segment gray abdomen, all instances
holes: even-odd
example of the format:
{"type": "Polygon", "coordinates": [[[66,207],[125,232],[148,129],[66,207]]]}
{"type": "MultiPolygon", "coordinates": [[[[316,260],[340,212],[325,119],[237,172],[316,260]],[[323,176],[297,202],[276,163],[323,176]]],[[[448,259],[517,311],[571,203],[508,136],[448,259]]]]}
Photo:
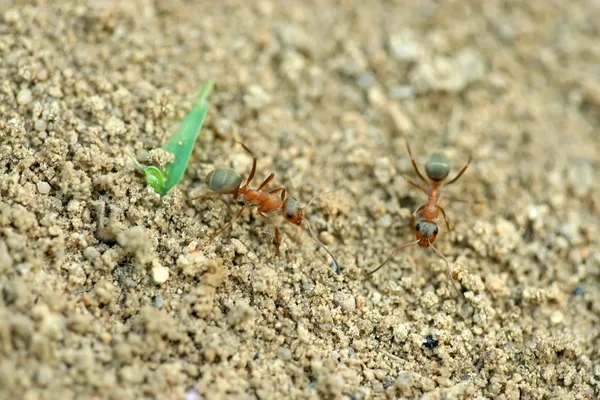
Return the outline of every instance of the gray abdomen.
{"type": "Polygon", "coordinates": [[[235,170],[228,168],[218,168],[207,175],[205,182],[210,189],[216,192],[226,194],[231,194],[237,192],[238,188],[240,187],[242,178],[235,170]]]}

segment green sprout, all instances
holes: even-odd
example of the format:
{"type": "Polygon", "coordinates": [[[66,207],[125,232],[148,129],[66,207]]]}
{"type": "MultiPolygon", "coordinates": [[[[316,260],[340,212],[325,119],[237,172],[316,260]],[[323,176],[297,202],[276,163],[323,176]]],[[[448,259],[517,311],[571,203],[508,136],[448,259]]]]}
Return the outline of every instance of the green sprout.
{"type": "Polygon", "coordinates": [[[214,87],[214,81],[208,81],[201,89],[197,102],[183,120],[179,129],[174,136],[161,147],[165,151],[174,155],[174,160],[166,164],[163,171],[154,166],[145,166],[137,161],[134,157],[130,155],[138,169],[145,173],[147,182],[159,195],[163,196],[181,180],[187,167],[193,148],[195,142],[200,131],[208,109],[207,99],[214,87]]]}

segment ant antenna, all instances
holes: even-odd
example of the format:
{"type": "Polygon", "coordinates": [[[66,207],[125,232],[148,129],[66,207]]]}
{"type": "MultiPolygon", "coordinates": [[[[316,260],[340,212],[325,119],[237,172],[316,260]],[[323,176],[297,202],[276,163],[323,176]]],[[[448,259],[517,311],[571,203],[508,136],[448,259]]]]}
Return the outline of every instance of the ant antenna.
{"type": "Polygon", "coordinates": [[[415,240],[415,241],[404,244],[399,246],[395,249],[392,252],[385,261],[376,268],[371,271],[366,272],[367,275],[371,275],[378,271],[380,269],[394,256],[396,252],[406,247],[419,243],[419,240],[415,240]]]}
{"type": "Polygon", "coordinates": [[[309,201],[305,206],[301,208],[302,210],[306,208],[311,205],[314,200],[323,195],[330,194],[345,190],[346,189],[337,189],[335,190],[327,191],[315,194],[312,197],[309,201]]]}
{"type": "Polygon", "coordinates": [[[333,261],[335,265],[337,270],[339,271],[339,264],[335,256],[329,251],[325,245],[320,242],[314,233],[309,222],[305,219],[302,221],[305,222],[309,235],[313,240],[329,254],[333,261]]]}
{"type": "Polygon", "coordinates": [[[459,296],[460,297],[464,297],[464,294],[458,290],[458,289],[452,276],[452,274],[450,270],[450,264],[447,258],[430,242],[429,243],[430,247],[446,262],[447,266],[447,270],[449,278],[455,290],[459,296]]]}
{"type": "Polygon", "coordinates": [[[129,148],[125,148],[124,152],[130,159],[134,164],[135,167],[143,172],[145,168],[145,166],[138,161],[133,154],[129,148]]]}
{"type": "Polygon", "coordinates": [[[312,197],[309,201],[305,206],[300,209],[304,210],[303,209],[308,207],[316,198],[325,193],[319,193],[321,194],[316,194],[312,196],[312,197]]]}

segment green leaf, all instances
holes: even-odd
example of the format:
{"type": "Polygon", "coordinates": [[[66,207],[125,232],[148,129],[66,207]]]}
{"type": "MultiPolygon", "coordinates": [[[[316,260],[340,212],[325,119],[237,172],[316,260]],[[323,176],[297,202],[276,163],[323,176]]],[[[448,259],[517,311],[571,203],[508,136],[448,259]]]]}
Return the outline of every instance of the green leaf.
{"type": "Polygon", "coordinates": [[[153,188],[155,192],[162,195],[166,194],[164,177],[161,170],[154,166],[149,166],[144,169],[144,173],[146,174],[147,184],[153,188]]]}
{"type": "Polygon", "coordinates": [[[156,193],[161,194],[166,193],[165,188],[164,176],[161,170],[154,166],[146,166],[142,164],[135,158],[131,152],[127,149],[125,152],[135,164],[136,168],[145,174],[147,183],[150,186],[154,189],[156,193]]]}
{"type": "Polygon", "coordinates": [[[177,133],[166,143],[162,147],[162,149],[173,154],[175,157],[174,161],[165,165],[164,174],[166,177],[166,181],[159,194],[164,195],[181,180],[187,167],[196,139],[200,131],[208,110],[207,98],[214,88],[214,81],[209,81],[202,86],[197,102],[184,119],[177,133]]]}

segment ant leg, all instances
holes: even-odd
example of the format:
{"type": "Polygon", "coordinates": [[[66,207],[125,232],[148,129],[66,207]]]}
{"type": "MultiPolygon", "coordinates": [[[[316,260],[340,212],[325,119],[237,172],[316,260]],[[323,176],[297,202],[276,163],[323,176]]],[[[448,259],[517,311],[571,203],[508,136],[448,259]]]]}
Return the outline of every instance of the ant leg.
{"type": "Polygon", "coordinates": [[[428,204],[424,204],[417,208],[411,216],[411,223],[410,221],[411,228],[414,228],[414,224],[416,215],[428,204]]]}
{"type": "Polygon", "coordinates": [[[247,206],[245,203],[238,211],[235,215],[232,220],[220,229],[202,244],[206,245],[228,229],[237,221],[247,206]]]}
{"type": "Polygon", "coordinates": [[[383,267],[387,262],[391,260],[394,255],[400,250],[406,247],[410,246],[419,242],[419,240],[417,240],[412,242],[401,245],[394,249],[390,255],[376,268],[370,271],[366,271],[366,275],[371,275],[373,274],[383,267]]]}
{"type": "Polygon", "coordinates": [[[285,201],[286,197],[286,189],[284,188],[282,188],[281,196],[281,200],[284,201],[285,201]]]}
{"type": "Polygon", "coordinates": [[[444,210],[441,206],[438,206],[438,208],[441,212],[447,227],[448,231],[452,231],[453,230],[450,226],[449,220],[447,218],[446,214],[444,210]]]}
{"type": "Polygon", "coordinates": [[[462,168],[455,178],[444,184],[444,186],[447,186],[455,182],[462,176],[469,166],[472,160],[472,158],[470,154],[468,160],[466,163],[462,168]]]}
{"type": "Polygon", "coordinates": [[[258,188],[257,191],[260,191],[262,189],[274,178],[275,174],[273,173],[272,172],[258,188]]]}
{"type": "Polygon", "coordinates": [[[432,249],[446,262],[447,266],[447,270],[448,276],[452,284],[452,285],[457,293],[457,297],[460,299],[462,296],[464,299],[464,294],[460,291],[459,291],[453,278],[452,273],[450,269],[450,263],[448,259],[430,242],[429,244],[432,249]]]}
{"type": "Polygon", "coordinates": [[[411,180],[410,179],[403,176],[401,177],[410,185],[416,188],[421,190],[422,191],[426,194],[428,194],[428,191],[424,188],[411,180]]]}
{"type": "Polygon", "coordinates": [[[280,238],[279,229],[273,221],[273,220],[259,211],[259,215],[267,222],[273,226],[274,230],[274,242],[278,250],[279,250],[280,242],[280,238]]]}
{"type": "Polygon", "coordinates": [[[268,192],[268,194],[274,194],[278,193],[282,191],[285,192],[285,189],[282,187],[277,187],[279,188],[275,188],[268,192]]]}
{"type": "Polygon", "coordinates": [[[408,140],[406,140],[406,147],[410,157],[411,162],[416,172],[419,177],[424,183],[429,184],[429,181],[426,179],[424,177],[419,170],[416,163],[414,159],[409,145],[408,140]]]}
{"type": "Polygon", "coordinates": [[[443,199],[446,200],[455,202],[459,202],[472,205],[485,206],[487,206],[487,203],[482,201],[470,201],[458,198],[451,196],[444,195],[443,199]]]}
{"type": "Polygon", "coordinates": [[[208,192],[206,193],[201,195],[190,199],[188,200],[191,201],[198,200],[213,196],[219,195],[222,193],[214,192],[208,192]]]}
{"type": "Polygon", "coordinates": [[[244,144],[240,142],[238,142],[244,149],[246,151],[253,157],[253,163],[251,171],[244,186],[244,187],[248,187],[254,176],[256,171],[257,161],[257,156],[244,144]]]}

